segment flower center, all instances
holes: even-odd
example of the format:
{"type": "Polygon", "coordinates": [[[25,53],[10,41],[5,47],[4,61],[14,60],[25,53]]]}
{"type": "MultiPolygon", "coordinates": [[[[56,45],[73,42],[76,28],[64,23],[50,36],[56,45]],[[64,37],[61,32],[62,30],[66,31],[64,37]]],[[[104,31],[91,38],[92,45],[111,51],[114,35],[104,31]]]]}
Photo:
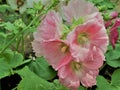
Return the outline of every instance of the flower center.
{"type": "Polygon", "coordinates": [[[69,46],[63,43],[61,43],[61,48],[60,49],[62,53],[64,53],[68,52],[69,48],[69,46]]]}
{"type": "Polygon", "coordinates": [[[20,7],[24,4],[24,0],[17,0],[17,4],[19,8],[20,7]]]}
{"type": "Polygon", "coordinates": [[[79,34],[77,38],[77,42],[80,44],[84,45],[85,44],[89,41],[88,35],[85,33],[81,33],[83,34],[79,34]]]}
{"type": "Polygon", "coordinates": [[[82,63],[73,61],[71,62],[72,70],[76,72],[81,70],[82,68],[82,63]]]}

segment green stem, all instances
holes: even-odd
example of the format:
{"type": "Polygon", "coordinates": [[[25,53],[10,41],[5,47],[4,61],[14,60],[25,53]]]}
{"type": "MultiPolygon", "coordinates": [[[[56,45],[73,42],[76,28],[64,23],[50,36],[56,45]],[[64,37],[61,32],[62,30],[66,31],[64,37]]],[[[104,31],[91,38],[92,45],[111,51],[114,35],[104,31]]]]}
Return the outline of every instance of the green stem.
{"type": "Polygon", "coordinates": [[[34,18],[28,26],[15,35],[6,45],[0,52],[1,55],[9,46],[18,36],[29,28],[38,18],[39,17],[45,13],[43,13],[39,15],[34,18]]]}
{"type": "Polygon", "coordinates": [[[22,32],[22,53],[24,56],[24,34],[22,32]]]}
{"type": "Polygon", "coordinates": [[[106,61],[100,69],[100,71],[107,65],[106,61]]]}
{"type": "Polygon", "coordinates": [[[19,46],[21,41],[21,36],[19,39],[18,37],[18,41],[16,47],[17,52],[19,50],[19,46]]]}

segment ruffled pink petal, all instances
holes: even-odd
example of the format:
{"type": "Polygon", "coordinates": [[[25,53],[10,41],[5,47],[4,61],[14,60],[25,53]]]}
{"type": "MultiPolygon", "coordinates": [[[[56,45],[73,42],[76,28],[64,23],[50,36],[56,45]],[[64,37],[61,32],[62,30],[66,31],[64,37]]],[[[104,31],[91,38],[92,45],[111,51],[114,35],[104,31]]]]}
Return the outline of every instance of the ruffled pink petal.
{"type": "Polygon", "coordinates": [[[108,37],[106,31],[106,30],[102,24],[98,23],[98,21],[90,20],[89,21],[77,27],[76,28],[76,29],[68,34],[67,39],[69,42],[70,40],[70,47],[71,47],[70,49],[71,53],[74,58],[79,58],[79,60],[84,60],[85,58],[83,57],[87,57],[88,53],[89,54],[91,46],[93,48],[94,46],[98,48],[104,52],[106,51],[108,43],[108,37]],[[81,33],[86,33],[88,36],[88,42],[86,42],[86,43],[82,45],[82,43],[79,43],[77,40],[78,35],[83,34],[81,33]]]}
{"type": "Polygon", "coordinates": [[[43,48],[41,46],[40,42],[34,40],[32,43],[33,51],[34,53],[35,51],[35,55],[38,56],[38,57],[44,55],[42,54],[43,48]]]}
{"type": "Polygon", "coordinates": [[[108,36],[106,30],[104,26],[100,24],[95,24],[98,22],[95,23],[94,21],[92,25],[90,25],[89,29],[87,29],[88,34],[89,32],[89,38],[91,42],[91,45],[94,46],[98,47],[100,49],[104,52],[106,52],[109,41],[108,40],[108,36]]]}
{"type": "Polygon", "coordinates": [[[90,71],[87,73],[86,74],[82,79],[81,82],[83,86],[88,87],[93,87],[91,86],[96,85],[96,76],[97,76],[99,71],[97,70],[93,70],[95,71],[90,71]]]}
{"type": "Polygon", "coordinates": [[[72,70],[70,64],[68,64],[64,66],[59,69],[58,72],[59,79],[62,84],[73,90],[77,90],[77,89],[80,85],[79,78],[78,78],[76,74],[75,76],[75,74],[72,70]]]}
{"type": "Polygon", "coordinates": [[[104,25],[104,21],[103,17],[100,12],[94,12],[94,13],[87,16],[86,15],[85,21],[92,20],[90,19],[95,19],[100,23],[104,25]]]}
{"type": "Polygon", "coordinates": [[[60,40],[53,40],[55,41],[51,41],[41,42],[41,47],[42,45],[43,51],[42,52],[45,57],[49,63],[53,66],[54,70],[55,68],[56,70],[69,62],[70,59],[71,61],[71,56],[69,51],[67,52],[62,52],[61,49],[61,47],[62,49],[61,44],[63,44],[63,43],[67,45],[66,43],[60,40]]]}
{"type": "Polygon", "coordinates": [[[94,18],[98,19],[98,22],[99,20],[102,24],[103,23],[103,19],[101,14],[99,12],[97,8],[91,3],[84,0],[73,0],[69,1],[68,5],[63,7],[63,11],[64,17],[67,21],[67,22],[71,23],[73,19],[77,19],[76,20],[82,17],[83,18],[85,18],[87,20],[94,18]]]}
{"type": "Polygon", "coordinates": [[[61,34],[61,29],[62,31],[61,26],[61,22],[62,24],[61,18],[58,13],[57,13],[54,11],[50,11],[45,17],[41,24],[38,28],[37,32],[34,33],[34,39],[37,41],[45,40],[56,39],[60,38],[61,34]]]}
{"type": "Polygon", "coordinates": [[[82,61],[85,60],[86,56],[87,57],[89,53],[89,48],[83,47],[81,47],[77,45],[71,45],[70,52],[71,50],[71,55],[75,58],[77,59],[75,59],[78,63],[78,61],[82,61]]]}
{"type": "Polygon", "coordinates": [[[104,54],[101,50],[95,47],[94,46],[93,50],[90,50],[92,51],[89,53],[93,55],[89,55],[86,59],[87,60],[84,60],[83,66],[89,69],[94,70],[98,69],[102,66],[105,59],[104,54]]]}

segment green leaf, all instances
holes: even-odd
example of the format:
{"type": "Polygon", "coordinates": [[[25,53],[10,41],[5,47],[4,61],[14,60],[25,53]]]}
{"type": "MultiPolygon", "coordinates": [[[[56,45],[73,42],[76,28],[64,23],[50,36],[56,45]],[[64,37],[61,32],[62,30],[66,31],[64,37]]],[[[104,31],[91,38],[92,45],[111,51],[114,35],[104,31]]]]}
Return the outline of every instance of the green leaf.
{"type": "Polygon", "coordinates": [[[30,71],[28,67],[26,66],[27,67],[22,68],[24,69],[18,70],[15,72],[18,73],[22,78],[22,79],[18,85],[17,88],[17,90],[49,90],[49,88],[51,84],[43,79],[39,77],[31,71],[30,71]]]}
{"type": "Polygon", "coordinates": [[[43,57],[40,57],[38,58],[34,61],[29,64],[29,67],[31,71],[32,71],[39,76],[45,79],[45,80],[49,80],[53,79],[56,75],[56,72],[52,69],[48,63],[43,57]]]}
{"type": "Polygon", "coordinates": [[[70,90],[68,89],[59,82],[59,80],[55,79],[52,84],[50,88],[50,90],[70,90]]]}
{"type": "Polygon", "coordinates": [[[102,76],[98,76],[97,79],[97,90],[120,90],[120,69],[116,69],[118,70],[114,71],[114,73],[113,73],[111,78],[112,78],[110,83],[102,76]]]}
{"type": "Polygon", "coordinates": [[[86,90],[86,88],[82,86],[81,86],[77,89],[80,90],[86,90]]]}
{"type": "Polygon", "coordinates": [[[20,65],[23,61],[23,56],[20,54],[16,52],[14,52],[10,50],[7,50],[1,54],[0,57],[0,78],[2,78],[9,75],[14,74],[13,69],[14,68],[20,65]]]}
{"type": "Polygon", "coordinates": [[[5,29],[10,31],[14,31],[18,28],[14,26],[15,25],[10,22],[5,22],[0,25],[1,26],[5,28],[5,29]]]}
{"type": "Polygon", "coordinates": [[[11,9],[8,5],[4,4],[5,5],[0,5],[0,12],[4,13],[6,10],[10,10],[11,9]]]}
{"type": "Polygon", "coordinates": [[[99,75],[97,78],[97,90],[109,90],[110,85],[109,84],[107,80],[102,76],[99,75]]]}
{"type": "Polygon", "coordinates": [[[80,17],[80,18],[76,20],[76,19],[73,18],[72,23],[71,29],[73,29],[77,26],[84,23],[85,19],[84,17],[80,17]]]}
{"type": "Polygon", "coordinates": [[[4,77],[8,76],[12,74],[11,71],[12,71],[10,66],[3,60],[5,59],[0,58],[0,79],[4,77]]]}
{"type": "Polygon", "coordinates": [[[6,42],[6,37],[7,37],[4,33],[0,33],[0,50],[3,48],[6,42]]]}
{"type": "Polygon", "coordinates": [[[111,85],[115,86],[119,86],[120,88],[120,69],[119,69],[115,71],[112,76],[111,85]]]}
{"type": "Polygon", "coordinates": [[[108,51],[106,54],[106,60],[107,64],[113,67],[120,67],[120,63],[119,65],[120,61],[120,45],[118,44],[116,44],[116,48],[108,51]]]}

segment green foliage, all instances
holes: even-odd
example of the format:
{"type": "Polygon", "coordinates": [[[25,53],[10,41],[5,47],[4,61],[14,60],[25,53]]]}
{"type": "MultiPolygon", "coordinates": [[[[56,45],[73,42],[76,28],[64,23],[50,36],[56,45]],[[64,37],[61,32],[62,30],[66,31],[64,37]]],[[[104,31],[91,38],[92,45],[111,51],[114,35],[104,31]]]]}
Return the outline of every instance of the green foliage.
{"type": "Polygon", "coordinates": [[[80,16],[80,18],[76,20],[77,19],[73,19],[71,29],[73,29],[77,26],[84,23],[85,19],[84,21],[84,18],[81,18],[80,16]]]}
{"type": "Polygon", "coordinates": [[[45,80],[38,76],[34,73],[26,66],[25,67],[19,70],[16,70],[15,73],[18,73],[22,78],[22,79],[16,88],[18,89],[16,90],[40,90],[38,89],[45,90],[69,90],[67,88],[60,84],[58,80],[54,80],[53,83],[51,83],[45,80]]]}
{"type": "Polygon", "coordinates": [[[1,31],[0,36],[0,51],[6,43],[6,38],[7,36],[3,33],[1,31]]]}
{"type": "Polygon", "coordinates": [[[51,85],[50,90],[70,90],[68,89],[64,86],[62,84],[61,85],[59,81],[55,79],[51,85]]]}
{"type": "Polygon", "coordinates": [[[77,89],[80,90],[86,90],[86,88],[82,86],[81,86],[77,89]]]}
{"type": "Polygon", "coordinates": [[[9,75],[14,74],[13,68],[15,68],[20,65],[23,61],[23,56],[20,54],[16,52],[12,52],[11,50],[6,50],[5,52],[0,55],[0,70],[1,74],[0,72],[0,78],[2,78],[9,75]]]}
{"type": "Polygon", "coordinates": [[[38,89],[45,90],[49,90],[49,88],[51,84],[45,80],[39,77],[29,70],[29,69],[27,66],[22,69],[14,71],[19,74],[22,78],[22,80],[20,82],[17,87],[17,90],[40,90],[38,89]]]}
{"type": "Polygon", "coordinates": [[[36,60],[31,62],[29,65],[30,70],[34,72],[36,74],[42,78],[46,80],[51,80],[56,76],[56,72],[52,69],[46,60],[42,57],[38,58],[36,58],[36,60]]]}
{"type": "Polygon", "coordinates": [[[120,90],[120,76],[119,78],[120,74],[120,69],[118,69],[115,71],[114,72],[111,78],[111,82],[109,82],[102,76],[98,76],[97,79],[97,90],[120,90]]]}
{"type": "MultiPolygon", "coordinates": [[[[34,61],[30,58],[29,57],[26,61],[26,53],[28,53],[28,51],[25,51],[25,45],[27,48],[27,44],[28,42],[26,36],[33,37],[31,36],[36,29],[38,25],[39,25],[44,14],[45,14],[50,10],[55,7],[58,3],[58,2],[59,1],[55,0],[50,1],[50,3],[46,5],[42,5],[41,2],[37,3],[32,3],[35,1],[31,0],[30,2],[26,1],[25,2],[23,6],[20,6],[18,7],[15,0],[7,0],[7,3],[0,5],[0,79],[7,77],[5,76],[10,76],[15,74],[19,74],[22,79],[18,85],[16,86],[17,90],[40,90],[38,89],[45,90],[66,90],[60,83],[56,82],[52,83],[53,80],[56,75],[56,70],[55,72],[52,68],[46,61],[43,57],[39,58],[38,58],[34,61]],[[48,80],[52,82],[50,82],[46,81],[48,80]]],[[[32,40],[33,39],[29,40],[30,45],[28,46],[31,46],[31,42],[32,40]]],[[[1,82],[0,84],[0,90],[1,88],[1,82]]],[[[34,2],[38,1],[40,0],[37,0],[34,2]]],[[[33,51],[29,51],[29,53],[31,52],[33,51]]]]}
{"type": "MultiPolygon", "coordinates": [[[[15,74],[19,74],[22,80],[20,82],[15,89],[20,90],[69,90],[60,83],[56,74],[56,73],[48,63],[43,57],[35,58],[37,59],[33,60],[34,56],[34,55],[30,57],[26,58],[27,53],[29,55],[34,52],[32,50],[28,51],[24,50],[30,46],[31,48],[31,43],[33,39],[32,36],[33,32],[37,30],[36,29],[47,12],[52,9],[57,10],[57,5],[59,4],[60,5],[62,1],[67,2],[70,0],[49,0],[45,2],[47,0],[19,0],[17,1],[22,1],[25,3],[21,6],[16,3],[16,0],[6,0],[8,2],[3,2],[4,0],[0,0],[0,79],[7,77],[5,76],[10,76],[15,74]],[[27,36],[31,37],[28,41],[27,36]]],[[[117,69],[112,75],[112,77],[110,74],[111,80],[107,80],[109,79],[103,77],[102,75],[97,77],[97,89],[95,90],[120,90],[120,69],[117,69]]],[[[120,1],[120,0],[87,0],[94,3],[99,9],[103,16],[105,20],[109,20],[110,18],[109,14],[114,9],[119,11],[120,1]]],[[[114,50],[110,45],[108,48],[106,55],[106,63],[112,67],[116,69],[120,67],[120,42],[118,41],[117,45],[116,43],[116,47],[114,50]]],[[[67,34],[75,27],[80,24],[84,23],[84,18],[80,18],[77,20],[74,19],[72,25],[70,26],[61,25],[64,30],[61,30],[64,32],[62,32],[64,36],[61,38],[65,39],[67,34]]],[[[89,90],[81,85],[78,90],[89,90]]],[[[0,82],[0,90],[1,90],[1,84],[0,82]]],[[[120,34],[120,30],[119,28],[119,32],[120,34]]],[[[120,35],[119,38],[120,40],[120,35]]]]}
{"type": "Polygon", "coordinates": [[[115,3],[113,3],[109,0],[87,0],[93,2],[99,9],[101,11],[106,11],[114,8],[115,7],[115,3]]]}
{"type": "Polygon", "coordinates": [[[113,67],[120,67],[120,63],[119,65],[120,61],[120,45],[118,44],[116,44],[116,48],[114,49],[113,50],[111,46],[109,46],[109,49],[107,53],[106,54],[106,60],[107,64],[113,67]]]}

